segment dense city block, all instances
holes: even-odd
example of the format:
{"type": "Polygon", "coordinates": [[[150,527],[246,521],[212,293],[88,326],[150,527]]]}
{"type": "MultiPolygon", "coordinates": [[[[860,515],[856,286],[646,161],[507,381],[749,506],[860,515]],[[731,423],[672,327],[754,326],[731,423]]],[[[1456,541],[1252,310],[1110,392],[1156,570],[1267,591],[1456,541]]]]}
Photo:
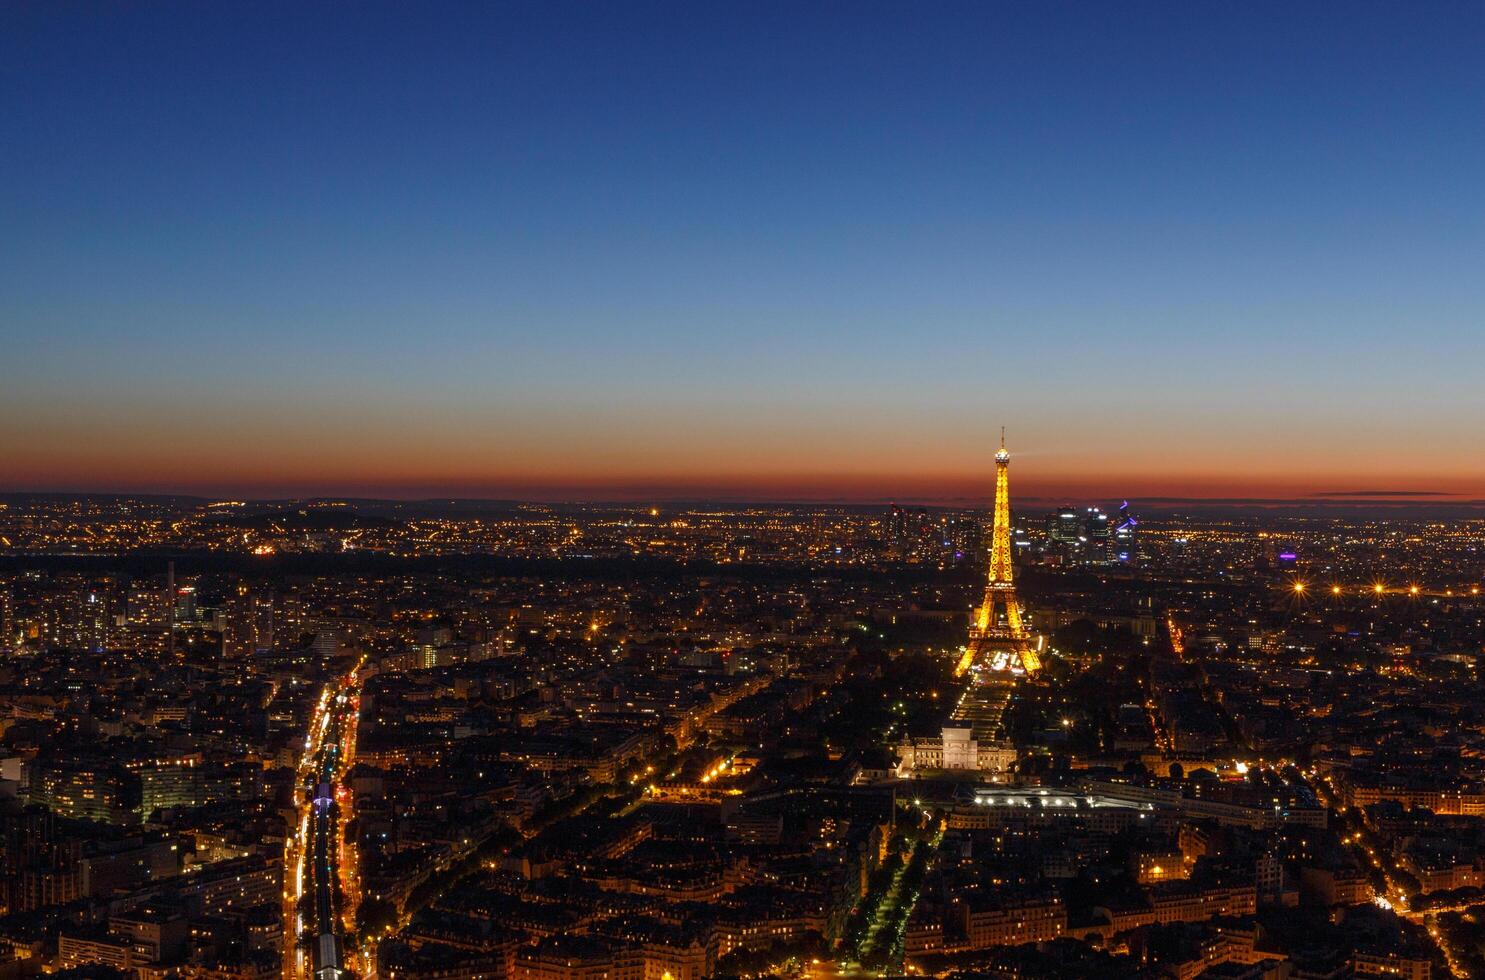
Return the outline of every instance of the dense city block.
{"type": "Polygon", "coordinates": [[[697,980],[713,976],[1208,977],[1485,976],[1485,598],[1485,520],[1466,514],[1198,510],[1140,515],[1129,503],[957,510],[927,507],[554,506],[319,500],[264,504],[169,498],[10,497],[0,511],[0,816],[4,829],[1,944],[8,973],[216,980],[319,977],[697,980]]]}

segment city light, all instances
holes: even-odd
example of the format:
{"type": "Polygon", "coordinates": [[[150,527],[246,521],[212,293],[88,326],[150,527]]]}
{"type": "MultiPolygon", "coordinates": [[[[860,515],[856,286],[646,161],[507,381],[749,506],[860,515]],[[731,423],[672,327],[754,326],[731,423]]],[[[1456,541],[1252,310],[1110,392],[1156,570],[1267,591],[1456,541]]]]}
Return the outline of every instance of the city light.
{"type": "Polygon", "coordinates": [[[9,4],[1,103],[8,252],[0,324],[0,970],[14,977],[149,980],[883,980],[908,977],[1461,977],[1485,973],[1485,472],[1481,466],[1478,241],[1482,11],[1474,4],[1295,4],[1299,11],[1161,4],[852,4],[848,18],[806,5],[465,4],[426,16],[346,4],[9,4]]]}
{"type": "MultiPolygon", "coordinates": [[[[1383,704],[1448,703],[1450,687],[1419,672],[1410,650],[1436,648],[1470,632],[1476,611],[1382,605],[1359,620],[1340,604],[1261,601],[1274,592],[1418,596],[1433,565],[1459,569],[1474,561],[1475,539],[1425,527],[1376,532],[1367,524],[1330,538],[1355,541],[1316,585],[1258,560],[1228,582],[1235,531],[1180,527],[1178,548],[1152,530],[1143,566],[1107,566],[1081,558],[1088,534],[1021,533],[1027,545],[996,555],[996,525],[1019,531],[1011,508],[987,510],[990,534],[973,584],[934,575],[955,568],[942,551],[955,518],[932,520],[922,546],[933,550],[904,563],[879,514],[679,508],[666,527],[673,555],[735,554],[744,537],[783,568],[810,567],[808,578],[704,581],[589,576],[584,561],[539,577],[456,578],[370,575],[353,568],[306,576],[257,572],[258,582],[232,582],[222,608],[200,613],[175,650],[215,653],[215,631],[269,634],[269,618],[337,622],[331,635],[297,635],[280,650],[237,652],[216,667],[231,679],[200,694],[258,691],[244,712],[262,711],[261,697],[285,724],[280,741],[255,746],[255,756],[294,764],[293,831],[279,841],[283,876],[270,897],[282,905],[284,975],[305,980],[316,973],[322,942],[348,963],[375,964],[382,951],[403,956],[406,920],[362,925],[356,919],[364,882],[406,872],[435,882],[426,891],[447,893],[436,866],[384,849],[396,838],[429,832],[495,872],[528,839],[582,868],[594,856],[584,835],[609,825],[609,816],[578,834],[592,814],[643,815],[647,806],[740,807],[767,793],[749,777],[757,767],[789,785],[798,754],[816,752],[790,819],[819,827],[813,859],[864,853],[849,821],[835,821],[810,798],[816,779],[840,779],[863,798],[898,795],[899,833],[878,831],[882,887],[863,896],[867,931],[851,953],[883,964],[896,953],[917,894],[892,890],[907,878],[907,862],[943,819],[939,780],[997,788],[980,805],[1075,821],[1093,810],[1114,824],[1150,825],[1157,815],[1175,825],[1211,813],[1247,826],[1338,826],[1331,843],[1387,877],[1393,910],[1407,908],[1406,888],[1375,839],[1341,822],[1361,808],[1315,769],[1292,770],[1292,760],[1242,754],[1254,750],[1231,740],[1232,725],[1268,715],[1312,739],[1354,748],[1375,718],[1322,686],[1288,687],[1292,672],[1317,670],[1317,636],[1352,636],[1393,653],[1385,665],[1343,662],[1343,670],[1366,676],[1383,704]],[[1091,795],[1028,781],[1031,759],[1185,761],[1183,742],[1227,763],[1217,766],[1227,799],[1214,799],[1212,786],[1180,774],[1091,795]],[[502,776],[557,786],[551,774],[582,772],[584,789],[544,800],[512,796],[514,784],[485,786],[485,764],[499,762],[502,776]],[[463,795],[491,791],[503,812],[538,824],[441,820],[437,812],[463,795]],[[1124,646],[1076,629],[1050,644],[1042,616],[1120,623],[1124,646]],[[916,563],[902,596],[887,594],[876,575],[838,575],[837,549],[865,569],[891,572],[916,563]],[[840,748],[880,706],[891,719],[876,735],[873,755],[851,760],[840,748]],[[960,623],[962,646],[932,631],[885,630],[892,617],[921,612],[929,623],[960,623]],[[780,615],[779,608],[881,609],[862,621],[780,615]],[[1037,616],[1021,602],[1014,563],[1036,568],[1037,616]],[[1392,588],[1368,575],[1381,541],[1396,558],[1392,588]],[[392,804],[381,776],[436,802],[392,804]],[[347,815],[366,816],[378,839],[358,840],[347,815]],[[1033,656],[1055,666],[1046,680],[1027,681],[1033,656]],[[801,742],[794,726],[802,719],[829,738],[801,742]],[[771,549],[758,546],[761,520],[780,529],[771,549]],[[804,686],[792,672],[807,663],[820,671],[804,686]],[[1099,718],[1087,746],[1071,730],[1099,718]],[[1089,587],[1116,568],[1118,590],[1089,587]],[[489,732],[497,736],[427,737],[433,731],[489,732]],[[1148,604],[1129,607],[1125,591],[1143,593],[1148,604]],[[1107,700],[1119,705],[1106,738],[1107,700]],[[358,721],[373,737],[357,745],[358,721]]],[[[571,554],[634,555],[628,544],[646,512],[638,508],[505,525],[512,540],[580,542],[571,554]]],[[[1435,813],[1485,805],[1453,772],[1412,773],[1435,813]]],[[[44,579],[14,579],[33,636],[58,618],[44,579]]],[[[1147,882],[1185,876],[1192,862],[1150,854],[1136,863],[1147,882]]],[[[175,583],[180,605],[211,605],[207,578],[175,583]]],[[[460,542],[485,524],[439,525],[440,542],[460,542]]],[[[85,610],[111,602],[104,583],[85,581],[85,610]]],[[[606,858],[605,876],[629,874],[624,860],[606,858]]],[[[665,878],[663,860],[633,872],[665,878]]],[[[191,756],[187,766],[214,771],[217,763],[191,756]]],[[[1479,595],[1467,582],[1437,591],[1479,595]]],[[[750,859],[767,864],[767,849],[750,845],[750,859]]],[[[1351,767],[1370,771],[1369,755],[1354,756],[1351,767]]],[[[48,656],[28,640],[23,657],[48,656]]],[[[293,537],[279,541],[279,553],[293,551],[293,537]]],[[[1274,537],[1303,538],[1302,526],[1274,537]]]]}

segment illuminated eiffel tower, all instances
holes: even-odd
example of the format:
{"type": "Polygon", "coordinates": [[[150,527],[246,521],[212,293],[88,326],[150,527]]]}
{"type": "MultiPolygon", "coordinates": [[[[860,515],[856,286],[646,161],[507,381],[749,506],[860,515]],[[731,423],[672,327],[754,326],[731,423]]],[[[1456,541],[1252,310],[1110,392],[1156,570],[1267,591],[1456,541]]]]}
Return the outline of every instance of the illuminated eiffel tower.
{"type": "Polygon", "coordinates": [[[1004,432],[1002,428],[1000,448],[996,454],[996,481],[988,577],[982,604],[976,610],[963,667],[977,672],[981,670],[1031,672],[1040,667],[1038,654],[1022,619],[1022,612],[1013,580],[1008,477],[1009,454],[1005,447],[1004,432]]]}

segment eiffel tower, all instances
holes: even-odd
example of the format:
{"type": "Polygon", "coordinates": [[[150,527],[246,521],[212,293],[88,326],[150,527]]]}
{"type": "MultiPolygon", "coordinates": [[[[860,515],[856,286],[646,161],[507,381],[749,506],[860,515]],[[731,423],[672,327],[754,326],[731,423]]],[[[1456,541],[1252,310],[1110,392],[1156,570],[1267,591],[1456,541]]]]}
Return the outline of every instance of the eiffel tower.
{"type": "Polygon", "coordinates": [[[1038,654],[1023,621],[1021,608],[1014,586],[1011,547],[1008,469],[1010,455],[1005,446],[1004,430],[1002,427],[1000,448],[996,454],[996,480],[988,578],[982,604],[976,609],[964,663],[967,669],[977,672],[985,670],[1031,673],[1041,667],[1038,654]]]}

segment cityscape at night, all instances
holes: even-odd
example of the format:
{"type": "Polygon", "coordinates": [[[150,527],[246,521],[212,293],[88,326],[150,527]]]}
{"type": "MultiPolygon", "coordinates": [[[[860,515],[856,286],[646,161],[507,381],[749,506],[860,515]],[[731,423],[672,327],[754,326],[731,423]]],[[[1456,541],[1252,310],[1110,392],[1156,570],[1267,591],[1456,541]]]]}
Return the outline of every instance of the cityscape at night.
{"type": "Polygon", "coordinates": [[[0,980],[866,980],[1305,980],[1485,978],[1485,6],[1457,3],[586,3],[16,3],[0,12],[0,610],[0,980]]]}

